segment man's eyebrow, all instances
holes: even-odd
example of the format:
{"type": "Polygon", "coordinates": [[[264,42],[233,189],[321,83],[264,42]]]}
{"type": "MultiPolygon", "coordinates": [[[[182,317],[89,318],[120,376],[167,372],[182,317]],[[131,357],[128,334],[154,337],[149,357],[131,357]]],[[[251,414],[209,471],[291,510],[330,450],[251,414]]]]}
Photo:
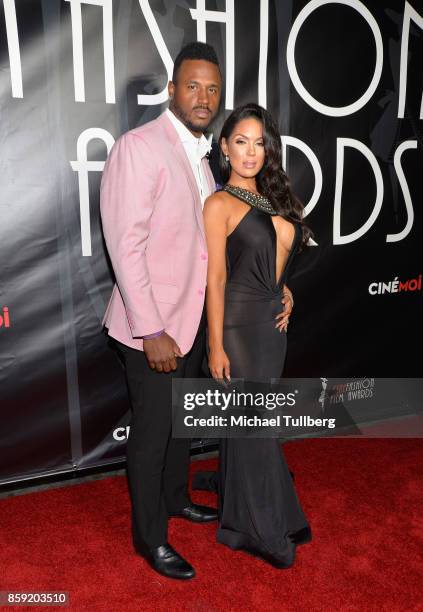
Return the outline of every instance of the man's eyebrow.
{"type": "MultiPolygon", "coordinates": [[[[199,84],[200,84],[200,82],[194,79],[190,79],[186,81],[188,82],[186,83],[199,84]]],[[[218,88],[221,86],[216,83],[209,83],[208,86],[210,87],[214,87],[218,88]]]]}

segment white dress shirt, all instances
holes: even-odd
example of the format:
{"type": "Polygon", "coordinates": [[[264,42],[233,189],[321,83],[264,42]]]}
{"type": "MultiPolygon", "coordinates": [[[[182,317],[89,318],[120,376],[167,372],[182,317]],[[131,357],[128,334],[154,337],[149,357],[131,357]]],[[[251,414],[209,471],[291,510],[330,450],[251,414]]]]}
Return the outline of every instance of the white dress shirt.
{"type": "Polygon", "coordinates": [[[201,164],[201,159],[211,150],[211,134],[209,140],[202,134],[200,138],[196,138],[180,120],[175,115],[172,111],[166,109],[166,113],[177,131],[191,165],[192,169],[198,188],[202,206],[204,206],[204,201],[210,194],[206,177],[201,164]]]}

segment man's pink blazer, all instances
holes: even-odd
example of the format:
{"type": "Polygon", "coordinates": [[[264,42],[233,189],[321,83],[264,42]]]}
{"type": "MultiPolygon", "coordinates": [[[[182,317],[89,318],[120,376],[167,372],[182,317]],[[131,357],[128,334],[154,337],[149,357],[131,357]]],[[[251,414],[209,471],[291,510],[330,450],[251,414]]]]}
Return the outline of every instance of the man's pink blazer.
{"type": "MultiPolygon", "coordinates": [[[[103,321],[110,335],[122,343],[142,351],[143,345],[141,337],[163,329],[175,339],[184,355],[191,349],[198,328],[204,303],[208,260],[200,196],[190,163],[176,130],[166,115],[162,114],[159,118],[126,133],[117,140],[110,153],[102,176],[100,205],[104,236],[115,274],[116,282],[103,321]]],[[[215,189],[215,184],[206,158],[202,161],[211,194],[215,189]]]]}

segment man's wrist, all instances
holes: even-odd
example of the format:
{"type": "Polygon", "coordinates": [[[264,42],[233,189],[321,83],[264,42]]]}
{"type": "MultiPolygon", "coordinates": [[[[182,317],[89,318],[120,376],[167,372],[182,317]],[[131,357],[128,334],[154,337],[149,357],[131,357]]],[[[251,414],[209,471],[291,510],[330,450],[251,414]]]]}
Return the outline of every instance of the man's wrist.
{"type": "Polygon", "coordinates": [[[165,330],[163,329],[161,330],[151,334],[145,335],[141,338],[143,338],[143,340],[148,340],[156,338],[160,336],[164,333],[165,330]]]}

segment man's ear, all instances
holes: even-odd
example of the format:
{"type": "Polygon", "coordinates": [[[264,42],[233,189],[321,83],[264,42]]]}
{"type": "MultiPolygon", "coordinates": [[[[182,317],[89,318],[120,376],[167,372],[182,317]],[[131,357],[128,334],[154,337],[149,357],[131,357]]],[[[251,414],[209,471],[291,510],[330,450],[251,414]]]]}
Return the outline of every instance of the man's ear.
{"type": "Polygon", "coordinates": [[[171,81],[169,81],[168,84],[168,94],[170,99],[172,99],[174,95],[175,87],[174,83],[171,81]]]}

